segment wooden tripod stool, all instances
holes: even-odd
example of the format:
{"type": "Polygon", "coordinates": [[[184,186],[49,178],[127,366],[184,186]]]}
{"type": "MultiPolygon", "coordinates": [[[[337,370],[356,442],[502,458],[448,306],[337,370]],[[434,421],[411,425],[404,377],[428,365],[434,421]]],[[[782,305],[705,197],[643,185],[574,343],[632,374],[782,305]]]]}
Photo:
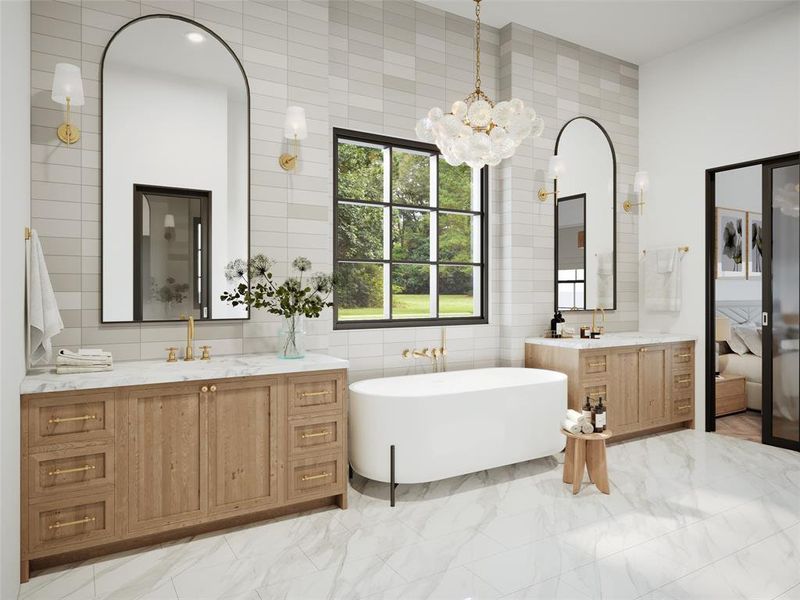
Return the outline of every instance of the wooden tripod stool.
{"type": "Polygon", "coordinates": [[[612,436],[611,430],[607,430],[601,433],[583,434],[574,434],[562,429],[562,433],[567,437],[567,441],[563,474],[563,482],[573,485],[573,494],[577,494],[580,490],[585,466],[588,472],[590,479],[602,493],[610,494],[607,470],[606,451],[606,440],[612,436]]]}

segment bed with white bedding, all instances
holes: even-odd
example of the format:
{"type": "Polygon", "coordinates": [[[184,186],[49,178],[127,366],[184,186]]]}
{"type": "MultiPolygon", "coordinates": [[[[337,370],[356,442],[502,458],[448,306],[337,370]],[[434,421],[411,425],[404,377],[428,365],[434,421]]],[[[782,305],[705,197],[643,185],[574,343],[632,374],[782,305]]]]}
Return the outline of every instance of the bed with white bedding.
{"type": "Polygon", "coordinates": [[[729,318],[731,333],[727,342],[720,343],[719,368],[721,376],[744,376],[746,383],[747,408],[762,411],[762,365],[760,340],[761,336],[761,327],[760,323],[762,310],[761,302],[720,301],[716,302],[716,316],[729,318]],[[742,336],[750,338],[742,341],[742,336]]]}

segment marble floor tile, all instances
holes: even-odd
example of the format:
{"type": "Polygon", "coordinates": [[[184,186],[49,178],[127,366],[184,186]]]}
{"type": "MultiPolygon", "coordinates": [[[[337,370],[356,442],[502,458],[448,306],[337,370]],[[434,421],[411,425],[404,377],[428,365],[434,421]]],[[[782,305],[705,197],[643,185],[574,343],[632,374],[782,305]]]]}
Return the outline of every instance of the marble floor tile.
{"type": "Polygon", "coordinates": [[[389,507],[387,484],[352,478],[348,510],[325,509],[180,540],[38,573],[20,588],[19,600],[253,600],[346,598],[456,600],[488,598],[578,600],[601,598],[651,600],[731,599],[800,600],[800,454],[700,431],[683,430],[610,445],[608,452],[611,495],[603,495],[587,481],[577,496],[561,480],[563,455],[421,485],[399,485],[396,508],[389,507]]]}
{"type": "Polygon", "coordinates": [[[555,538],[549,538],[469,563],[464,566],[504,594],[509,594],[569,571],[592,561],[592,557],[587,553],[562,543],[555,538]]]}
{"type": "Polygon", "coordinates": [[[500,598],[499,592],[465,568],[455,568],[449,570],[368,596],[368,600],[439,600],[450,599],[491,600],[500,598]]]}
{"type": "Polygon", "coordinates": [[[363,598],[382,591],[402,585],[406,581],[379,558],[374,557],[366,559],[350,561],[312,574],[261,587],[257,590],[261,600],[306,600],[319,598],[330,600],[363,598]]]}
{"type": "Polygon", "coordinates": [[[467,529],[404,547],[381,555],[392,568],[407,580],[411,581],[451,569],[479,559],[499,553],[505,550],[502,545],[475,529],[467,529]]]}

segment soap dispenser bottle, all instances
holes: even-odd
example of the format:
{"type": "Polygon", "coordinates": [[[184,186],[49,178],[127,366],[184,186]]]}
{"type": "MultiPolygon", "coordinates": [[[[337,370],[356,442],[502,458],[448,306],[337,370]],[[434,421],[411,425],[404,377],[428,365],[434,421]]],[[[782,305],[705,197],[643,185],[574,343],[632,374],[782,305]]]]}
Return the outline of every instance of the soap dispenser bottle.
{"type": "Polygon", "coordinates": [[[606,423],[607,419],[606,410],[605,406],[603,404],[603,400],[602,396],[599,398],[597,407],[595,409],[595,432],[601,432],[605,431],[606,427],[606,423]]]}
{"type": "Polygon", "coordinates": [[[551,320],[551,338],[560,338],[559,331],[559,313],[555,312],[553,317],[551,320]]]}

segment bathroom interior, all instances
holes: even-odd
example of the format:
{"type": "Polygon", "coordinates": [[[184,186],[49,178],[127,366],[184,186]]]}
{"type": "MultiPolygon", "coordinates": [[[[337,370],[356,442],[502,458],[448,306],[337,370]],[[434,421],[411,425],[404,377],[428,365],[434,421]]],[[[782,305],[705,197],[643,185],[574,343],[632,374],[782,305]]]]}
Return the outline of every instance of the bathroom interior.
{"type": "Polygon", "coordinates": [[[800,599],[800,2],[780,0],[593,2],[498,0],[0,0],[0,598],[24,600],[484,599],[800,599]]]}

